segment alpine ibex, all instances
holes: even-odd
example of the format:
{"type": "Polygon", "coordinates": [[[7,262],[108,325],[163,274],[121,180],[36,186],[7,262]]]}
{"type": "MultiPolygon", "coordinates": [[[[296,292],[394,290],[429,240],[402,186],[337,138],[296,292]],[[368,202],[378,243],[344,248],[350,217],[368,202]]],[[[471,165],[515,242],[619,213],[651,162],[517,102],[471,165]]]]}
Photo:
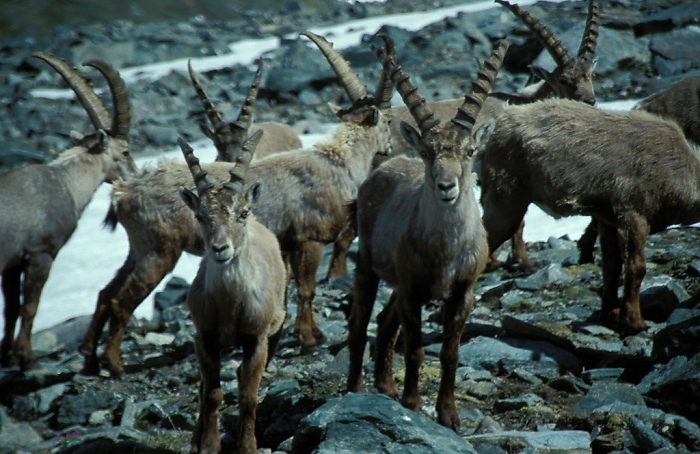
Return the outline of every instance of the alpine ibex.
{"type": "MultiPolygon", "coordinates": [[[[415,148],[421,159],[398,156],[379,166],[360,187],[356,204],[359,245],[352,310],[349,323],[349,341],[350,361],[347,389],[353,392],[362,390],[362,359],[367,339],[367,329],[380,278],[393,288],[391,298],[380,315],[375,354],[375,385],[382,392],[391,396],[398,395],[391,371],[393,350],[400,324],[404,331],[406,371],[402,403],[407,408],[418,411],[420,398],[418,391],[419,369],[424,357],[421,342],[421,307],[433,299],[443,300],[443,343],[440,355],[442,373],[436,408],[439,424],[453,428],[459,423],[454,401],[455,376],[458,363],[458,349],[464,325],[474,305],[474,286],[488,259],[488,247],[474,191],[475,180],[472,171],[472,153],[478,142],[471,133],[479,111],[488,95],[510,41],[504,38],[496,47],[451,120],[442,124],[396,62],[383,48],[377,49],[377,55],[411,113],[419,130],[405,122],[401,125],[404,136],[415,148]]],[[[383,36],[388,48],[392,46],[390,38],[383,36]]]]}
{"type": "MultiPolygon", "coordinates": [[[[590,0],[585,28],[576,57],[571,56],[561,43],[545,25],[518,6],[505,0],[494,0],[507,8],[531,30],[556,62],[556,68],[550,72],[541,67],[531,66],[534,75],[541,81],[514,94],[494,93],[486,100],[475,125],[475,130],[480,129],[481,125],[500,113],[505,106],[504,100],[513,105],[525,104],[552,97],[577,100],[592,105],[596,103],[592,78],[596,62],[595,53],[599,32],[599,16],[597,0],[590,0]]],[[[415,126],[415,123],[406,107],[396,107],[391,109],[392,121],[392,141],[393,154],[405,154],[411,156],[414,152],[409,144],[401,138],[400,124],[403,120],[415,126]]],[[[535,265],[528,255],[522,235],[523,222],[512,239],[512,251],[510,260],[526,268],[531,268],[535,265]]],[[[444,121],[450,118],[457,107],[461,104],[462,100],[457,99],[428,103],[435,117],[444,121]]],[[[489,268],[495,268],[500,264],[494,255],[490,259],[489,268]]]]}
{"type": "Polygon", "coordinates": [[[187,301],[196,330],[195,351],[200,365],[199,412],[192,439],[192,452],[220,452],[220,443],[217,413],[223,397],[220,379],[220,367],[221,349],[227,347],[242,347],[243,355],[238,377],[240,422],[239,427],[238,453],[256,453],[255,425],[258,390],[266,363],[274,353],[286,314],[285,307],[286,273],[277,237],[251,215],[251,208],[259,195],[260,184],[254,183],[244,191],[244,179],[257,142],[263,132],[258,131],[242,143],[243,151],[236,164],[230,168],[230,180],[220,185],[210,181],[188,143],[178,140],[196,186],[197,195],[185,188],[180,190],[181,197],[197,219],[203,240],[205,253],[187,296],[187,301]]]}
{"type": "MultiPolygon", "coordinates": [[[[355,198],[358,185],[368,176],[373,155],[389,150],[388,119],[379,112],[377,105],[388,102],[391,92],[377,91],[385,97],[367,96],[365,88],[339,53],[324,38],[305,32],[322,50],[354,104],[348,109],[335,109],[342,121],[334,138],[308,149],[275,154],[252,162],[247,175],[248,181],[259,182],[266,195],[255,207],[256,218],[275,233],[297,283],[299,298],[295,329],[303,349],[315,345],[322,336],[314,321],[311,303],[314,296],[316,270],[319,264],[323,245],[335,241],[347,224],[346,202],[355,198]]],[[[131,315],[136,308],[175,265],[183,251],[198,255],[203,255],[203,242],[191,212],[179,198],[171,196],[183,185],[191,186],[188,168],[177,162],[163,162],[155,169],[144,170],[142,176],[114,185],[110,221],[118,220],[128,233],[130,249],[127,259],[112,281],[100,292],[94,315],[82,347],[86,354],[84,373],[98,373],[97,341],[106,321],[110,319],[109,332],[102,355],[112,375],[124,373],[120,358],[121,340],[131,315]]],[[[226,181],[231,164],[222,161],[202,166],[215,181],[226,181]]],[[[345,240],[349,244],[355,236],[353,231],[345,240]]],[[[379,87],[385,86],[383,78],[379,87]]]]}
{"type": "MultiPolygon", "coordinates": [[[[637,103],[632,109],[646,111],[677,123],[683,131],[687,140],[700,147],[700,78],[696,77],[681,80],[658,92],[651,95],[637,103]]],[[[597,229],[595,221],[589,224],[584,233],[577,242],[580,254],[579,263],[593,263],[595,243],[597,239],[597,229]]]]}
{"type": "Polygon", "coordinates": [[[75,231],[80,216],[101,183],[112,182],[133,172],[135,167],[129,152],[130,103],[125,85],[117,71],[104,61],[92,60],[83,64],[98,69],[107,80],[112,98],[114,112],[112,117],[87,81],[69,64],[53,55],[39,52],[32,55],[45,61],[60,74],[76,95],[78,100],[86,111],[97,132],[79,137],[76,145],[66,150],[50,163],[30,165],[0,174],[0,205],[2,212],[0,226],[0,269],[2,273],[2,286],[5,302],[5,331],[0,350],[0,361],[3,366],[18,365],[26,370],[37,361],[31,343],[31,331],[43,288],[56,255],[75,231]],[[21,316],[21,328],[15,341],[15,326],[21,316]]]}
{"type": "MultiPolygon", "coordinates": [[[[191,176],[182,162],[161,161],[156,168],[143,169],[138,175],[114,185],[111,204],[104,223],[114,230],[118,222],[125,228],[129,241],[129,252],[126,260],[115,276],[99,294],[94,313],[81,349],[85,354],[84,374],[98,374],[97,343],[107,321],[111,319],[109,332],[104,354],[109,369],[115,376],[123,372],[119,359],[119,350],[124,330],[134,310],[156,287],[165,276],[173,270],[183,251],[200,256],[204,253],[203,244],[195,219],[177,194],[180,187],[191,186],[191,176]]],[[[217,160],[235,162],[243,152],[242,147],[248,134],[261,130],[265,132],[257,147],[263,154],[284,151],[291,147],[301,147],[301,141],[291,128],[273,123],[252,126],[252,108],[258,92],[262,68],[262,60],[235,122],[226,122],[206,93],[190,64],[188,69],[191,80],[211,127],[200,124],[205,134],[213,140],[218,152],[217,160]]],[[[221,162],[219,174],[225,175],[232,164],[221,162]]]]}
{"type": "Polygon", "coordinates": [[[700,221],[700,164],[696,150],[692,149],[677,124],[642,111],[620,112],[600,110],[584,104],[566,100],[548,100],[527,105],[509,107],[485,128],[492,130],[475,163],[482,188],[483,222],[488,233],[489,247],[492,252],[516,230],[529,204],[534,203],[552,216],[590,215],[596,222],[601,244],[603,279],[601,316],[605,323],[623,332],[637,332],[646,328],[639,306],[640,284],[646,272],[644,249],[647,236],[675,224],[687,224],[700,221]],[[625,269],[623,301],[618,301],[617,288],[623,264],[625,269]]]}
{"type": "Polygon", "coordinates": [[[214,105],[205,91],[188,60],[188,71],[191,81],[202,104],[205,117],[209,120],[210,127],[200,121],[199,125],[204,134],[212,140],[217,150],[217,161],[233,162],[241,152],[240,148],[244,142],[245,138],[261,129],[265,132],[260,140],[255,156],[258,159],[277,152],[302,148],[302,142],[298,135],[289,125],[272,122],[252,123],[253,117],[252,109],[257,97],[262,76],[263,62],[261,58],[253,81],[236,120],[231,122],[224,121],[223,115],[214,105]]]}

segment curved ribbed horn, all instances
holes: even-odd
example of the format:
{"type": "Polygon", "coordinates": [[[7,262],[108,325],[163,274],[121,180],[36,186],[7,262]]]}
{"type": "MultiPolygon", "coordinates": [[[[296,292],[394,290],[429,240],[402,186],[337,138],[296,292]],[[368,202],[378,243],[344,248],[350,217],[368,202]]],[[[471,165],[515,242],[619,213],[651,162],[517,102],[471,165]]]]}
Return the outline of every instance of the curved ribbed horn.
{"type": "MultiPolygon", "coordinates": [[[[390,102],[393,94],[393,85],[392,81],[386,72],[382,70],[382,74],[376,90],[375,97],[377,105],[380,109],[390,108],[391,106],[390,102]]],[[[388,57],[396,59],[396,51],[394,43],[392,39],[387,40],[383,37],[389,37],[385,34],[378,34],[377,36],[382,38],[385,42],[385,51],[388,57]]]]}
{"type": "Polygon", "coordinates": [[[110,135],[114,137],[127,137],[131,126],[131,103],[126,85],[120,74],[113,66],[102,60],[95,59],[84,62],[82,66],[90,66],[101,72],[107,81],[109,87],[113,105],[113,113],[110,131],[110,135]]]}
{"type": "Polygon", "coordinates": [[[200,100],[204,109],[205,114],[209,120],[212,126],[215,131],[224,125],[223,115],[217,110],[204,90],[195,73],[191,65],[191,60],[188,60],[188,70],[191,81],[200,100]]]}
{"type": "Polygon", "coordinates": [[[478,114],[492,87],[497,74],[501,66],[507,50],[510,44],[510,39],[506,37],[498,42],[491,55],[484,63],[476,78],[472,83],[472,88],[470,94],[466,95],[464,102],[453,119],[452,122],[470,131],[475,123],[478,114]]]}
{"type": "Polygon", "coordinates": [[[93,89],[83,77],[78,73],[76,69],[63,60],[51,54],[40,52],[35,52],[32,56],[43,60],[53,67],[63,78],[77,96],[77,98],[87,113],[93,125],[97,129],[109,130],[111,120],[108,112],[101,100],[95,93],[93,89]]]}
{"type": "Polygon", "coordinates": [[[512,12],[536,35],[538,39],[550,54],[558,66],[563,66],[569,63],[572,59],[560,41],[555,38],[550,30],[543,24],[517,5],[511,3],[506,0],[494,0],[498,3],[504,6],[512,12]]]}
{"type": "Polygon", "coordinates": [[[258,130],[244,141],[242,145],[242,152],[235,160],[234,166],[229,170],[230,176],[230,181],[222,185],[226,188],[232,190],[239,194],[243,192],[243,187],[244,179],[255,151],[264,131],[262,130],[258,130]]]}
{"type": "MultiPolygon", "coordinates": [[[[439,120],[435,118],[433,113],[427,105],[426,101],[419,93],[417,88],[411,83],[408,75],[404,75],[401,67],[396,62],[394,57],[388,55],[384,47],[377,48],[372,46],[378,58],[381,62],[384,70],[396,87],[404,102],[409,109],[419,128],[422,135],[439,124],[439,120]]],[[[387,48],[393,47],[393,41],[387,34],[380,37],[385,41],[387,48]]]]}
{"type": "Polygon", "coordinates": [[[580,57],[587,57],[592,59],[595,54],[596,47],[599,34],[599,13],[597,0],[590,0],[586,24],[582,40],[577,56],[580,57]]]}
{"type": "Polygon", "coordinates": [[[257,97],[262,77],[263,63],[262,57],[259,61],[258,67],[253,81],[251,85],[247,96],[245,99],[238,116],[236,122],[233,123],[234,126],[246,132],[248,131],[252,123],[253,117],[252,109],[257,97]]]}
{"type": "Polygon", "coordinates": [[[352,70],[342,54],[333,48],[333,45],[324,38],[309,31],[301,32],[301,35],[305,36],[315,43],[321,51],[335,72],[341,84],[345,89],[352,103],[366,96],[366,88],[361,82],[358,76],[352,70]]]}
{"type": "Polygon", "coordinates": [[[200,196],[206,191],[213,187],[213,184],[207,181],[207,172],[202,169],[199,163],[199,159],[193,154],[193,149],[183,138],[178,137],[177,142],[181,149],[194,180],[197,191],[200,196]]]}

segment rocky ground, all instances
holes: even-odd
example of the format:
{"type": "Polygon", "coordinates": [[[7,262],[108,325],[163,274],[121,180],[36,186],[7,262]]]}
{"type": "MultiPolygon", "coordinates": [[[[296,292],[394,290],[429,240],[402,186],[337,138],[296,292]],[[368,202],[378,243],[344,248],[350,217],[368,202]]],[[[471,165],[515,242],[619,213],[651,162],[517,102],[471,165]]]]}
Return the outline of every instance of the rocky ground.
{"type": "MultiPolygon", "coordinates": [[[[424,309],[423,340],[427,357],[421,373],[422,413],[412,413],[374,392],[345,395],[343,391],[347,368],[346,329],[354,262],[348,276],[317,285],[316,318],[326,337],[324,345],[302,356],[289,326],[261,386],[257,428],[259,446],[267,452],[609,452],[700,451],[700,359],[697,346],[700,305],[700,230],[683,227],[650,237],[647,249],[648,272],[643,289],[643,313],[651,328],[639,335],[622,337],[596,322],[601,282],[599,265],[578,265],[575,243],[564,237],[528,246],[537,266],[533,273],[507,268],[482,275],[477,291],[478,303],[463,334],[457,382],[457,403],[462,424],[456,433],[435,424],[434,404],[440,375],[438,302],[424,309]]],[[[80,375],[83,357],[77,350],[89,318],[79,318],[33,336],[41,360],[35,370],[0,369],[0,452],[186,452],[195,418],[198,369],[192,346],[193,329],[182,300],[188,284],[175,279],[156,300],[156,320],[133,320],[122,348],[127,373],[122,380],[80,375]]],[[[29,54],[38,50],[53,52],[77,63],[97,54],[119,67],[227,52],[226,44],[247,37],[278,36],[316,25],[417,8],[416,2],[390,1],[384,4],[338,4],[319,15],[293,2],[283,11],[250,14],[236,21],[206,21],[195,18],[186,22],[136,25],[124,21],[77,28],[60,28],[46,38],[16,38],[0,42],[1,160],[5,166],[50,158],[66,146],[70,129],[89,130],[83,109],[68,100],[39,100],[29,95],[32,87],[63,87],[59,78],[29,54]]],[[[600,101],[644,96],[677,79],[700,72],[697,1],[603,2],[595,88],[600,101]]],[[[446,19],[416,32],[387,28],[397,42],[400,61],[429,99],[455,97],[467,90],[478,60],[489,54],[491,40],[509,34],[516,44],[496,88],[513,91],[525,83],[527,65],[545,60],[530,35],[505,12],[498,9],[446,19]]],[[[255,110],[259,120],[287,121],[303,129],[332,119],[325,102],[344,103],[344,95],[318,51],[290,38],[269,56],[263,92],[255,110]]],[[[134,111],[131,135],[134,153],[152,153],[173,148],[174,137],[202,138],[193,116],[198,109],[184,70],[153,81],[142,81],[129,85],[134,111]]],[[[203,82],[220,109],[234,115],[253,73],[248,67],[234,67],[205,73],[203,82]]],[[[580,3],[538,4],[528,9],[550,26],[571,50],[577,49],[586,8],[580,3]]],[[[221,421],[226,450],[235,450],[238,350],[226,353],[221,367],[225,393],[221,421]]],[[[374,87],[378,66],[365,42],[343,51],[363,80],[374,87]]],[[[400,388],[404,371],[402,355],[396,354],[394,372],[400,388]]],[[[376,312],[389,296],[387,288],[380,288],[376,312]]],[[[293,321],[295,292],[291,284],[289,318],[293,321]]],[[[372,361],[366,360],[366,377],[371,377],[372,361]]],[[[318,274],[319,282],[325,276],[325,262],[318,274]]]]}

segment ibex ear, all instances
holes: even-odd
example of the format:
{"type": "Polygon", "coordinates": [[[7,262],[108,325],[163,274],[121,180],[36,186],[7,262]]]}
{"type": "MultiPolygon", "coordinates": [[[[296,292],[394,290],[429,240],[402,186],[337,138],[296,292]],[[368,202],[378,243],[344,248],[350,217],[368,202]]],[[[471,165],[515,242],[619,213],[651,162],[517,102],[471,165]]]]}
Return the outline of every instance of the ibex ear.
{"type": "Polygon", "coordinates": [[[496,118],[492,118],[482,124],[477,130],[473,132],[474,142],[473,140],[474,149],[477,150],[481,147],[487,143],[495,127],[497,122],[496,118]]]}
{"type": "Polygon", "coordinates": [[[422,150],[422,142],[420,134],[413,126],[403,120],[400,124],[400,128],[401,132],[403,138],[417,150],[422,150]]]}
{"type": "Polygon", "coordinates": [[[108,142],[109,136],[107,132],[103,129],[98,129],[98,133],[100,148],[103,153],[107,153],[108,149],[108,142]]]}
{"type": "Polygon", "coordinates": [[[340,113],[343,109],[340,107],[336,105],[329,102],[327,104],[333,113],[340,118],[342,118],[342,116],[340,113]]]}
{"type": "Polygon", "coordinates": [[[261,183],[257,182],[252,185],[249,188],[246,193],[246,199],[249,204],[253,205],[257,200],[259,196],[260,188],[260,184],[261,183]]]}
{"type": "Polygon", "coordinates": [[[197,211],[199,206],[199,198],[191,191],[185,188],[181,188],[179,192],[181,198],[188,207],[193,211],[197,211]]]}
{"type": "Polygon", "coordinates": [[[535,77],[548,83],[552,83],[552,77],[551,72],[550,72],[543,68],[539,66],[530,66],[530,70],[531,72],[535,77]]]}

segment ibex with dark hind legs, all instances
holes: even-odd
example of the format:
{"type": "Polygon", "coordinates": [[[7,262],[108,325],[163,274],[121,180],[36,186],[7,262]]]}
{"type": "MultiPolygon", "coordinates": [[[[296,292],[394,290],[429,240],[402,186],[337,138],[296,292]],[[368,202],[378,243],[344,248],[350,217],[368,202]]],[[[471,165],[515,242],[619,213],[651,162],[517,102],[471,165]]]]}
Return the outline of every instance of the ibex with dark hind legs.
{"type": "MultiPolygon", "coordinates": [[[[133,311],[174,267],[184,251],[200,256],[204,253],[202,240],[195,219],[178,196],[177,188],[191,186],[191,176],[182,162],[161,161],[156,169],[145,169],[129,180],[117,183],[112,190],[112,201],[104,223],[114,229],[118,222],[125,228],[129,241],[129,252],[126,260],[115,276],[99,294],[94,313],[81,349],[85,354],[84,373],[98,374],[97,343],[107,321],[111,320],[104,356],[111,374],[118,375],[123,372],[119,359],[119,349],[124,330],[133,311]]],[[[261,62],[236,121],[227,123],[208,97],[192,68],[188,65],[191,81],[213,128],[203,126],[203,130],[214,142],[221,160],[235,162],[243,152],[242,147],[251,128],[253,104],[258,92],[262,68],[261,62]]],[[[273,128],[259,128],[273,136],[278,129],[283,130],[282,139],[261,139],[257,147],[268,153],[283,151],[301,144],[299,137],[270,123],[273,128]]],[[[232,165],[221,162],[221,174],[225,174],[232,165]]]]}
{"type": "Polygon", "coordinates": [[[700,221],[700,164],[697,153],[686,140],[678,125],[645,112],[636,111],[626,112],[605,111],[567,100],[548,100],[527,105],[510,107],[495,119],[489,139],[477,155],[478,173],[482,188],[483,222],[488,233],[489,247],[492,252],[516,230],[529,204],[534,203],[552,216],[591,215],[597,224],[602,253],[603,284],[601,313],[603,322],[624,333],[637,332],[647,328],[639,308],[640,284],[646,272],[644,249],[647,236],[675,224],[688,224],[700,221]],[[619,302],[617,290],[623,264],[625,270],[623,299],[619,302]]]}
{"type": "Polygon", "coordinates": [[[199,121],[199,125],[204,134],[212,140],[217,150],[217,161],[233,162],[241,152],[240,148],[244,142],[245,138],[259,130],[265,131],[256,150],[255,158],[260,159],[270,154],[282,151],[302,148],[302,142],[298,135],[289,125],[273,122],[253,123],[253,114],[252,110],[258,94],[262,74],[263,62],[261,58],[253,81],[236,120],[231,122],[224,121],[223,115],[215,106],[205,91],[192,67],[188,61],[188,71],[191,81],[202,104],[205,117],[209,120],[210,126],[199,121]]]}
{"type": "Polygon", "coordinates": [[[199,413],[192,439],[192,452],[219,452],[220,446],[217,413],[223,397],[220,381],[220,350],[225,347],[242,347],[243,357],[238,378],[240,420],[239,424],[238,453],[256,453],[255,425],[258,391],[265,365],[274,353],[286,314],[285,307],[286,271],[276,236],[249,214],[259,194],[260,184],[254,183],[244,192],[244,178],[257,141],[262,133],[258,131],[243,143],[244,153],[230,172],[230,181],[217,186],[207,178],[207,172],[202,169],[190,146],[180,138],[179,143],[196,185],[197,195],[185,188],[180,191],[182,199],[195,215],[203,238],[205,251],[201,264],[186,298],[196,330],[195,350],[200,366],[199,413]]]}
{"type": "MultiPolygon", "coordinates": [[[[536,36],[555,61],[557,66],[551,73],[541,67],[532,67],[533,73],[541,80],[537,85],[527,87],[520,92],[511,94],[505,93],[492,93],[485,103],[476,122],[475,129],[479,129],[482,124],[500,113],[505,106],[504,100],[513,105],[525,104],[551,97],[576,100],[592,105],[596,103],[592,78],[595,65],[595,53],[598,37],[599,23],[598,0],[590,0],[586,24],[580,45],[576,57],[572,57],[547,27],[520,7],[505,0],[494,0],[507,8],[525,24],[536,36]]],[[[406,107],[396,107],[391,109],[392,121],[392,142],[393,154],[404,154],[411,155],[415,153],[407,142],[401,138],[400,124],[403,120],[415,126],[415,123],[406,107]]],[[[528,256],[522,234],[524,222],[512,238],[511,261],[525,268],[534,268],[534,263],[528,256]]],[[[458,99],[428,103],[436,118],[443,120],[449,119],[463,100],[458,99]]],[[[501,264],[493,255],[487,268],[496,269],[501,264]]]]}
{"type": "Polygon", "coordinates": [[[0,269],[2,273],[2,286],[5,302],[5,332],[0,349],[0,362],[4,366],[17,364],[24,369],[31,367],[36,361],[31,342],[32,325],[39,305],[41,293],[56,255],[75,231],[80,216],[101,183],[112,182],[133,172],[135,167],[129,152],[130,104],[127,91],[118,73],[108,64],[100,60],[87,61],[83,65],[95,67],[107,78],[112,98],[114,112],[112,117],[87,81],[72,67],[62,60],[50,54],[35,52],[34,57],[44,60],[61,75],[75,93],[97,131],[79,139],[77,144],[60,154],[58,158],[47,164],[29,165],[0,175],[0,238],[0,269]],[[15,341],[15,326],[21,316],[21,328],[15,341]]]}
{"type": "MultiPolygon", "coordinates": [[[[687,140],[700,147],[700,78],[696,77],[681,80],[658,92],[651,95],[637,103],[633,108],[635,110],[646,111],[677,123],[683,131],[687,140]]],[[[593,263],[595,243],[597,239],[597,228],[594,220],[589,225],[576,244],[580,252],[579,263],[593,263]]]]}
{"type": "MultiPolygon", "coordinates": [[[[306,33],[323,51],[354,104],[348,109],[339,109],[337,113],[342,121],[334,138],[308,149],[275,154],[253,162],[248,171],[248,181],[259,182],[267,195],[255,207],[256,218],[273,231],[279,239],[285,260],[289,262],[299,290],[298,308],[295,329],[303,349],[315,345],[322,336],[314,321],[311,303],[315,292],[315,276],[323,245],[335,241],[347,225],[346,203],[356,197],[357,188],[369,173],[372,160],[376,153],[386,153],[390,147],[388,119],[379,112],[378,106],[387,104],[391,93],[381,89],[379,98],[367,96],[365,88],[344,59],[324,38],[306,33]]],[[[179,198],[171,196],[183,185],[191,186],[189,171],[180,162],[163,162],[156,169],[144,171],[140,177],[121,182],[114,188],[112,198],[113,210],[129,236],[130,250],[125,263],[110,283],[100,292],[95,312],[82,348],[86,353],[84,373],[98,373],[97,341],[106,322],[110,319],[109,332],[102,356],[111,374],[118,376],[124,372],[120,357],[120,346],[128,321],[136,308],[175,265],[183,251],[198,255],[203,255],[203,241],[191,212],[179,198]]],[[[231,163],[217,162],[202,166],[217,181],[227,181],[231,163]]],[[[353,231],[346,240],[348,245],[354,237],[353,231]]],[[[386,86],[382,78],[380,87],[386,86]]]]}
{"type": "MultiPolygon", "coordinates": [[[[393,288],[391,299],[380,315],[375,354],[375,385],[382,392],[391,396],[398,395],[391,371],[393,350],[400,324],[404,331],[406,371],[402,404],[415,411],[421,407],[418,390],[419,370],[423,357],[421,342],[421,306],[433,299],[443,300],[443,343],[440,355],[442,373],[436,408],[439,424],[455,429],[459,422],[454,401],[455,376],[458,363],[458,349],[464,325],[474,304],[473,288],[488,259],[488,246],[475,195],[471,155],[477,143],[472,134],[473,125],[501,65],[510,40],[500,42],[474,82],[472,89],[449,122],[441,123],[398,64],[380,48],[377,54],[412,114],[419,131],[404,121],[402,125],[403,134],[414,146],[421,159],[399,156],[389,160],[373,171],[358,191],[357,214],[359,245],[352,310],[349,323],[350,364],[346,389],[353,392],[362,390],[362,359],[367,339],[367,329],[380,278],[393,288]]],[[[392,42],[384,35],[388,48],[392,42]]]]}

